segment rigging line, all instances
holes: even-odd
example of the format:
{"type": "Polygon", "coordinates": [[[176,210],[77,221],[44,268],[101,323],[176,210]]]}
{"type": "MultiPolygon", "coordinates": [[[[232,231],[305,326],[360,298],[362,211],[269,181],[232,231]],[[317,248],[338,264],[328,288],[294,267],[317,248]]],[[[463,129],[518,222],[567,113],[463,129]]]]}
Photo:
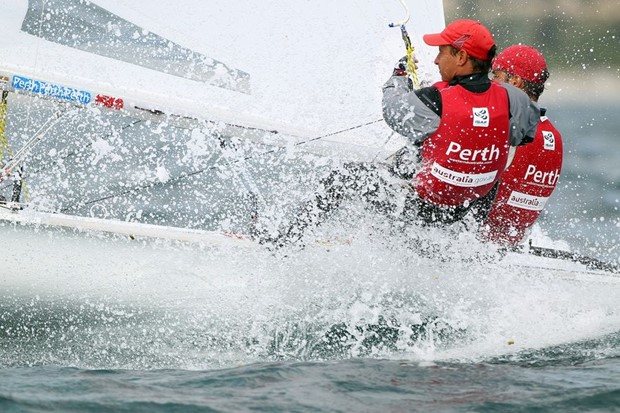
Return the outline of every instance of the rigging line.
{"type": "MultiPolygon", "coordinates": [[[[209,167],[203,168],[190,172],[184,173],[176,177],[167,180],[163,182],[159,181],[155,181],[139,186],[92,200],[81,202],[76,205],[61,209],[61,212],[67,212],[85,206],[135,193],[161,185],[170,183],[185,179],[207,172],[220,167],[219,165],[214,165],[209,167]]],[[[374,124],[383,121],[383,119],[378,119],[324,135],[296,143],[292,146],[299,146],[320,140],[332,136],[374,124]]],[[[228,161],[229,166],[241,162],[253,159],[257,157],[271,154],[286,150],[286,147],[278,147],[255,155],[245,156],[232,160],[228,161]]]]}
{"type": "MultiPolygon", "coordinates": [[[[58,123],[66,112],[68,108],[64,107],[55,112],[35,133],[15,154],[13,154],[9,160],[2,168],[0,176],[0,183],[12,174],[13,170],[17,169],[16,177],[18,177],[21,182],[16,190],[15,183],[18,180],[14,180],[14,192],[17,190],[17,198],[19,199],[19,193],[21,193],[22,186],[24,183],[24,179],[21,175],[23,169],[20,165],[31,149],[39,143],[51,129],[53,127],[58,123]]],[[[27,189],[24,185],[25,196],[28,200],[30,197],[27,189]]]]}
{"type": "Polygon", "coordinates": [[[13,186],[13,183],[11,182],[8,181],[10,180],[4,180],[8,183],[3,186],[0,186],[0,190],[4,190],[11,186],[13,186]]]}
{"type": "Polygon", "coordinates": [[[406,16],[401,21],[389,24],[389,27],[396,27],[403,26],[409,21],[410,17],[410,12],[408,7],[404,0],[400,0],[400,2],[404,8],[406,13],[406,16]]]}
{"type": "MultiPolygon", "coordinates": [[[[52,162],[45,165],[36,170],[29,173],[29,175],[35,175],[48,169],[58,164],[56,162],[52,162]]],[[[79,150],[75,150],[62,155],[56,159],[65,160],[71,157],[79,154],[79,150]]],[[[134,120],[130,123],[123,125],[118,132],[122,132],[127,129],[134,126],[143,120],[134,120]]],[[[87,148],[93,145],[93,142],[90,142],[79,149],[82,150],[87,148]]],[[[105,138],[112,136],[115,132],[111,132],[103,136],[105,138]]]]}
{"type": "MultiPolygon", "coordinates": [[[[236,159],[230,157],[225,149],[226,147],[226,142],[221,142],[222,147],[225,148],[222,151],[222,157],[232,170],[239,173],[241,177],[241,182],[244,187],[249,194],[254,194],[262,204],[263,206],[267,204],[254,179],[248,174],[247,167],[240,162],[236,162],[235,163],[236,159]],[[239,164],[240,168],[234,168],[239,164]]],[[[237,146],[232,142],[230,142],[230,148],[237,152],[237,146]]]]}
{"type": "MultiPolygon", "coordinates": [[[[392,131],[389,135],[386,140],[383,144],[381,148],[383,149],[389,143],[392,138],[396,133],[395,131],[392,131]]],[[[376,161],[380,154],[380,152],[378,152],[375,156],[371,162],[373,162],[374,163],[376,161]]]]}
{"type": "Polygon", "coordinates": [[[4,167],[3,170],[9,173],[19,165],[23,160],[31,149],[43,139],[49,130],[59,122],[66,111],[66,108],[61,108],[52,115],[35,133],[14,155],[4,167]]]}
{"type": "Polygon", "coordinates": [[[382,122],[384,118],[372,121],[371,121],[351,127],[331,133],[314,138],[309,139],[305,141],[295,143],[294,146],[297,146],[305,144],[316,141],[343,133],[353,130],[357,129],[377,123],[382,122]]]}

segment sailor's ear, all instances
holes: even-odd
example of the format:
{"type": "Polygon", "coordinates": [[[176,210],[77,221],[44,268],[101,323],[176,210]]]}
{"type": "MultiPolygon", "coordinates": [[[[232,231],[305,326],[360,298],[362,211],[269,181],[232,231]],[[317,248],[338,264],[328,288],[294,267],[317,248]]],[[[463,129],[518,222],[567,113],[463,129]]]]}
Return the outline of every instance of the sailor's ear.
{"type": "Polygon", "coordinates": [[[469,57],[468,53],[464,50],[460,49],[462,50],[458,50],[456,55],[457,57],[457,64],[461,66],[463,66],[469,61],[469,57]]]}

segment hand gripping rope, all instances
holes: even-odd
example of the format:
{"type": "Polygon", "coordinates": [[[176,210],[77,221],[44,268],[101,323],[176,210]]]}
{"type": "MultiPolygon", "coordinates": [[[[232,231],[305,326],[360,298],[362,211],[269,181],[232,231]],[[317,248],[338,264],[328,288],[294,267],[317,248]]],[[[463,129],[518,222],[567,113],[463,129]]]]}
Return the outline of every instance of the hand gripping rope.
{"type": "Polygon", "coordinates": [[[414,48],[412,45],[410,38],[406,29],[405,24],[409,21],[410,13],[408,8],[404,0],[399,0],[405,9],[406,15],[404,19],[399,22],[389,24],[389,27],[395,27],[400,26],[402,38],[405,44],[406,49],[407,63],[406,65],[408,74],[413,83],[416,88],[420,86],[418,75],[413,52],[414,52],[414,48]]]}

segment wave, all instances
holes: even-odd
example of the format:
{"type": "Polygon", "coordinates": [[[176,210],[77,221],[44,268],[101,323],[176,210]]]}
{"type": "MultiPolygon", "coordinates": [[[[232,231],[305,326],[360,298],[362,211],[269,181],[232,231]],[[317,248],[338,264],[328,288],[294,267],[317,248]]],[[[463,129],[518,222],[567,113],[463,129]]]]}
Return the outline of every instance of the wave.
{"type": "Polygon", "coordinates": [[[240,251],[217,251],[164,244],[138,244],[120,240],[75,238],[57,234],[44,246],[33,244],[36,235],[22,234],[34,251],[46,250],[49,264],[56,261],[55,252],[67,250],[84,259],[64,266],[44,265],[11,280],[21,286],[12,294],[3,296],[0,311],[0,362],[1,366],[52,365],[92,368],[176,368],[199,369],[221,368],[264,361],[310,361],[362,357],[438,361],[444,360],[477,361],[566,345],[620,331],[619,288],[613,285],[562,279],[543,269],[505,265],[496,251],[472,239],[467,233],[450,239],[430,228],[387,240],[367,235],[378,228],[379,222],[362,221],[349,244],[335,244],[329,248],[288,249],[276,252],[260,249],[240,251]],[[406,239],[416,236],[443,255],[442,260],[414,251],[406,239]]]}

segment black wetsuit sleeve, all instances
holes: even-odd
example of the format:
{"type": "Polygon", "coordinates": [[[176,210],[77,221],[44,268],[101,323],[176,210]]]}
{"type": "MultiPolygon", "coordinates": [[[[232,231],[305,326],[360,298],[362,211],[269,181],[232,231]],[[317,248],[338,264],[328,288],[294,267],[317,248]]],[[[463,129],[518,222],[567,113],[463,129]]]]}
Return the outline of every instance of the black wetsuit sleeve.
{"type": "Polygon", "coordinates": [[[441,117],[442,109],[442,103],[441,94],[436,87],[426,87],[416,91],[415,93],[424,104],[436,114],[441,117]]]}

